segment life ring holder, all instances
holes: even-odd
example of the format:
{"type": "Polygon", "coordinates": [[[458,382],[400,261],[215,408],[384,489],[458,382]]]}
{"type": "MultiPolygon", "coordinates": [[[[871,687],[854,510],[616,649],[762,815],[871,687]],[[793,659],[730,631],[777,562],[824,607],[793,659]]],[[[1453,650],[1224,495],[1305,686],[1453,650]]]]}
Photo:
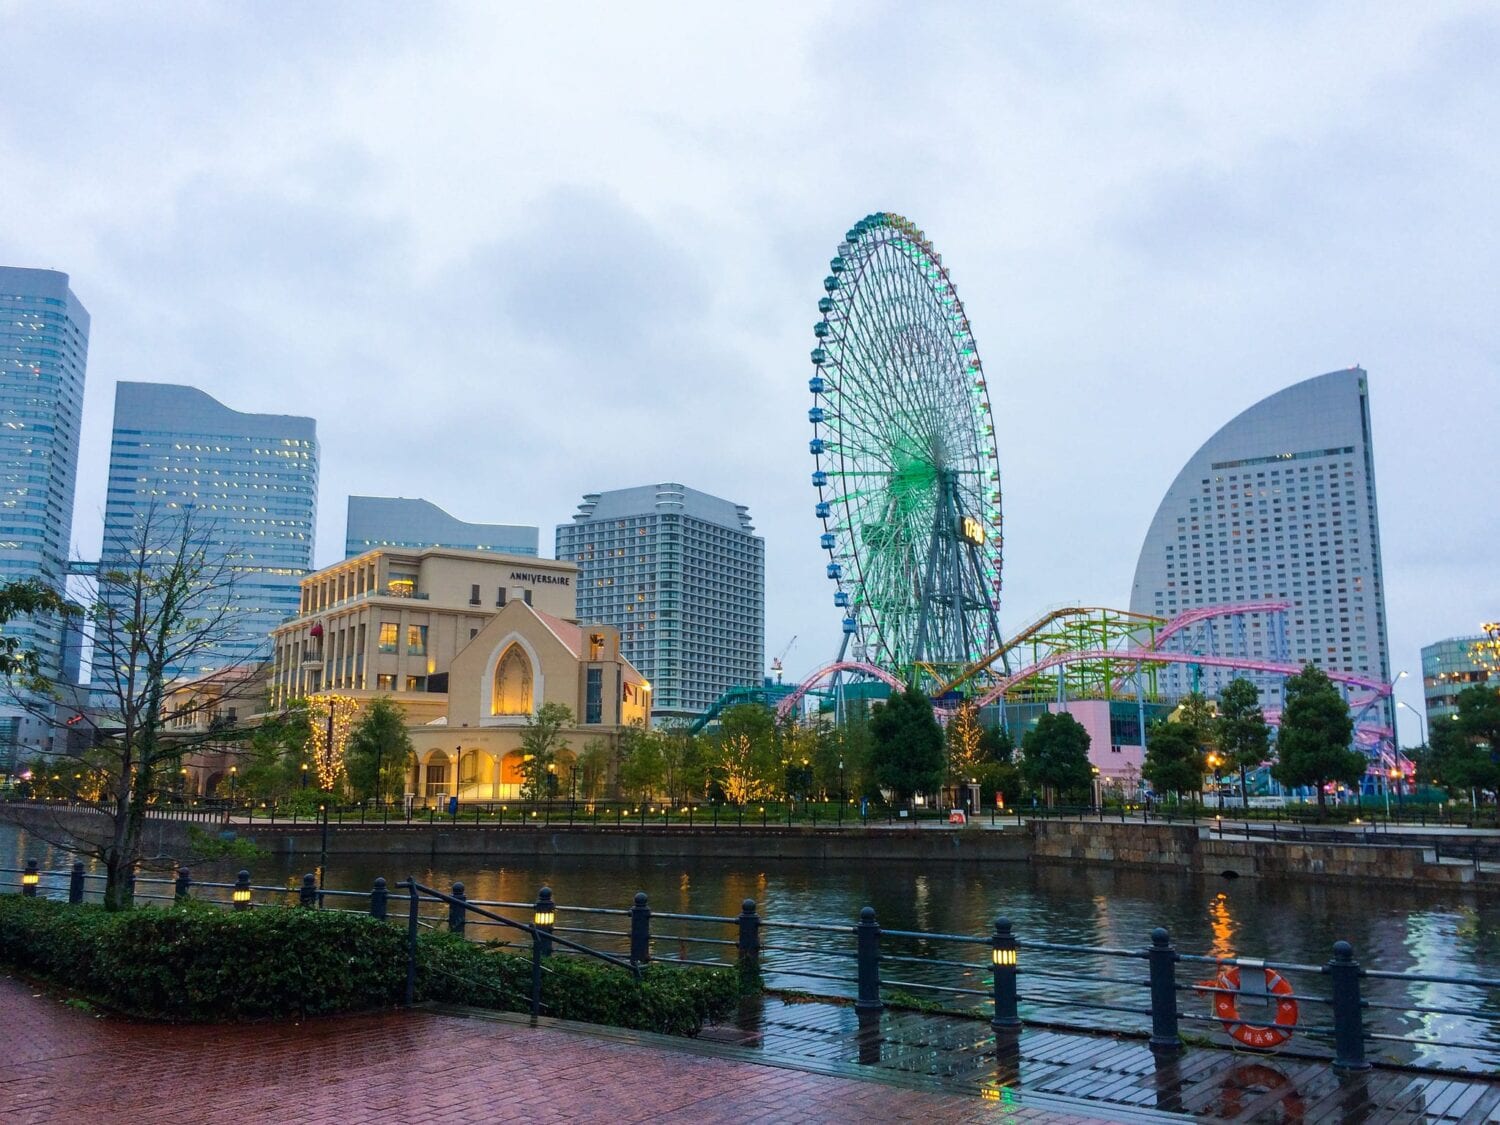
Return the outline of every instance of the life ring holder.
{"type": "Polygon", "coordinates": [[[1215,978],[1197,983],[1198,987],[1210,993],[1213,1015],[1222,1022],[1226,1033],[1239,1044],[1253,1049],[1271,1051],[1291,1040],[1298,1018],[1298,1006],[1292,985],[1278,973],[1257,960],[1241,958],[1237,965],[1220,967],[1215,978]],[[1253,993],[1275,1008],[1270,1024],[1250,1024],[1242,1018],[1239,1009],[1239,999],[1253,993]],[[1241,989],[1241,968],[1250,987],[1241,989]],[[1255,990],[1254,985],[1262,982],[1264,991],[1255,990]]]}

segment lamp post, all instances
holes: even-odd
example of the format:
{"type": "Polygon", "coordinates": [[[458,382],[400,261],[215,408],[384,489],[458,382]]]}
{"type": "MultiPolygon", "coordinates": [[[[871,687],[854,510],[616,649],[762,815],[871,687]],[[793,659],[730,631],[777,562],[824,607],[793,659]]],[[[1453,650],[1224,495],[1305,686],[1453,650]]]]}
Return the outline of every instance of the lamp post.
{"type": "Polygon", "coordinates": [[[187,785],[188,769],[184,765],[179,772],[180,781],[179,792],[179,799],[185,803],[187,799],[187,785]]]}
{"type": "Polygon", "coordinates": [[[1424,714],[1404,702],[1397,700],[1397,707],[1404,707],[1416,717],[1419,723],[1419,729],[1421,736],[1421,745],[1426,746],[1428,745],[1426,718],[1424,714]]]}
{"type": "Polygon", "coordinates": [[[308,764],[305,762],[301,764],[301,788],[306,790],[308,782],[308,764]]]}
{"type": "Polygon", "coordinates": [[[1221,814],[1223,807],[1223,796],[1221,786],[1221,777],[1220,768],[1222,760],[1217,753],[1210,753],[1207,760],[1209,765],[1213,772],[1215,792],[1217,799],[1217,806],[1221,814]]]}
{"type": "Polygon", "coordinates": [[[231,806],[235,802],[237,790],[237,765],[231,765],[229,770],[231,795],[231,806]]]}
{"type": "Polygon", "coordinates": [[[841,826],[842,822],[843,810],[846,800],[845,794],[844,773],[845,765],[842,757],[838,761],[839,781],[839,803],[838,822],[841,826]]]}
{"type": "Polygon", "coordinates": [[[334,731],[335,697],[330,694],[328,704],[328,712],[326,728],[326,737],[324,749],[324,760],[323,767],[320,773],[329,779],[326,785],[321,787],[331,789],[334,757],[333,747],[334,731]]]}

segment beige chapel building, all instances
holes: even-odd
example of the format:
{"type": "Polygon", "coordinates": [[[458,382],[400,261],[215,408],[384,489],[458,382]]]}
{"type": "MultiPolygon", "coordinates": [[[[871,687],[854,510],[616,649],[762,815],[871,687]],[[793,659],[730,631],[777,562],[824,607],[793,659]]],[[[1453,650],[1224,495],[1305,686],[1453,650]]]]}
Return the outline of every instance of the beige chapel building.
{"type": "Polygon", "coordinates": [[[599,738],[612,748],[624,728],[649,723],[651,685],[620,653],[618,630],[576,621],[577,568],[573,563],[484,552],[431,548],[419,550],[376,549],[318,571],[301,582],[301,614],[272,631],[271,704],[277,708],[296,698],[348,697],[361,709],[376,698],[389,697],[404,709],[418,761],[409,787],[420,802],[494,802],[518,799],[522,780],[521,737],[527,722],[544,703],[564,703],[575,716],[557,760],[564,771],[588,742],[599,738]]]}

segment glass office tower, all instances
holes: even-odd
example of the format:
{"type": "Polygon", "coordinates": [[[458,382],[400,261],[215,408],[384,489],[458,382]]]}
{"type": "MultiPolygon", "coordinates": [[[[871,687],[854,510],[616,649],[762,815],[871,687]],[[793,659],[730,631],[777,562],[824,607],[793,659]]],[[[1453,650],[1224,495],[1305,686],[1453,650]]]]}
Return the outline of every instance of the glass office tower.
{"type": "MultiPolygon", "coordinates": [[[[90,317],[70,288],[67,274],[49,270],[0,267],[0,581],[37,579],[62,592],[69,558],[90,317]]],[[[7,699],[0,699],[0,773],[9,771],[17,755],[47,748],[52,723],[7,699]]],[[[64,628],[60,619],[16,619],[3,625],[3,632],[37,654],[42,673],[56,680],[63,672],[64,628]]]]}
{"type": "Polygon", "coordinates": [[[352,558],[370,550],[390,548],[417,550],[431,547],[498,552],[503,554],[534,556],[538,554],[539,529],[533,526],[476,524],[458,520],[427,500],[385,497],[349,496],[346,526],[346,558],[352,558]]]}
{"type": "Polygon", "coordinates": [[[312,566],[319,456],[314,420],[302,417],[237,412],[197,389],[178,385],[122,382],[117,385],[101,566],[107,568],[128,558],[148,519],[157,525],[190,508],[198,527],[207,534],[215,561],[225,562],[233,576],[230,599],[232,636],[191,663],[168,669],[170,678],[198,676],[214,669],[250,663],[269,654],[269,630],[300,611],[300,582],[312,566]]]}

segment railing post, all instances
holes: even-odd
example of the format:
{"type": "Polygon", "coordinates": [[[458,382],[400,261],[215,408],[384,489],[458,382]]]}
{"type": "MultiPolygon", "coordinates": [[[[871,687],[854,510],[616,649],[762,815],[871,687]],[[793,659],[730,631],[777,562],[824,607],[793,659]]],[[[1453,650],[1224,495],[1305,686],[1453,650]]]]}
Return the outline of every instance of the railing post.
{"type": "Polygon", "coordinates": [[[1152,931],[1150,948],[1147,953],[1150,985],[1152,1032],[1149,1042],[1152,1051],[1158,1053],[1180,1052],[1182,1045],[1178,1030],[1178,1014],[1175,975],[1177,956],[1167,929],[1159,927],[1152,931]]]}
{"type": "Polygon", "coordinates": [[[416,959],[420,917],[419,913],[420,903],[414,877],[410,876],[405,882],[409,895],[409,910],[407,940],[407,958],[405,990],[405,1003],[409,1008],[415,1003],[416,959]]]}
{"type": "Polygon", "coordinates": [[[630,959],[632,963],[641,964],[650,962],[650,922],[651,912],[648,905],[648,898],[645,892],[638,892],[635,897],[633,906],[630,913],[631,919],[631,940],[630,959]]]}
{"type": "Polygon", "coordinates": [[[191,879],[189,869],[185,866],[179,868],[174,886],[174,900],[178,902],[187,900],[190,896],[191,879]]]}
{"type": "Polygon", "coordinates": [[[532,925],[532,938],[530,1014],[533,1022],[539,1017],[541,1010],[542,971],[541,932],[539,927],[532,925]]]}
{"type": "Polygon", "coordinates": [[[538,896],[534,909],[533,923],[539,932],[540,949],[543,957],[550,956],[554,950],[551,936],[555,922],[555,907],[552,890],[548,887],[544,886],[539,889],[538,896]]]}
{"type": "Polygon", "coordinates": [[[299,893],[299,906],[311,909],[317,905],[317,895],[316,876],[312,873],[305,873],[299,893]]]}
{"type": "Polygon", "coordinates": [[[879,1012],[884,1008],[880,995],[879,946],[880,930],[873,907],[867,906],[861,909],[860,922],[856,925],[857,949],[858,996],[855,1006],[856,1010],[862,1012],[879,1012]]]}
{"type": "Polygon", "coordinates": [[[27,897],[35,897],[40,879],[40,873],[38,867],[38,862],[35,858],[27,859],[26,867],[22,877],[22,894],[27,897]]]}
{"type": "Polygon", "coordinates": [[[84,899],[85,876],[84,871],[84,865],[82,861],[75,861],[72,865],[69,888],[69,903],[74,905],[81,904],[84,899]]]}
{"type": "Polygon", "coordinates": [[[759,942],[759,931],[760,921],[755,900],[746,898],[742,904],[742,911],[738,918],[738,956],[741,973],[757,971],[760,947],[759,942]]]}
{"type": "Polygon", "coordinates": [[[1011,923],[1007,918],[1001,917],[995,920],[992,942],[992,976],[994,1013],[991,1022],[992,1028],[998,1031],[1018,1028],[1022,1025],[1018,1015],[1018,951],[1011,923]]]}
{"type": "Polygon", "coordinates": [[[1361,966],[1353,959],[1353,946],[1345,940],[1334,943],[1332,959],[1325,970],[1331,977],[1335,1049],[1334,1068],[1342,1070],[1362,1070],[1370,1067],[1364,1052],[1363,1008],[1360,992],[1361,966]]]}
{"type": "Polygon", "coordinates": [[[371,894],[370,913],[375,919],[384,921],[387,917],[388,899],[388,891],[386,881],[383,877],[377,877],[374,882],[374,887],[371,894]]]}
{"type": "Polygon", "coordinates": [[[451,895],[455,901],[449,903],[448,926],[450,933],[461,935],[465,933],[466,911],[466,898],[464,885],[460,882],[454,882],[451,887],[451,895]]]}

